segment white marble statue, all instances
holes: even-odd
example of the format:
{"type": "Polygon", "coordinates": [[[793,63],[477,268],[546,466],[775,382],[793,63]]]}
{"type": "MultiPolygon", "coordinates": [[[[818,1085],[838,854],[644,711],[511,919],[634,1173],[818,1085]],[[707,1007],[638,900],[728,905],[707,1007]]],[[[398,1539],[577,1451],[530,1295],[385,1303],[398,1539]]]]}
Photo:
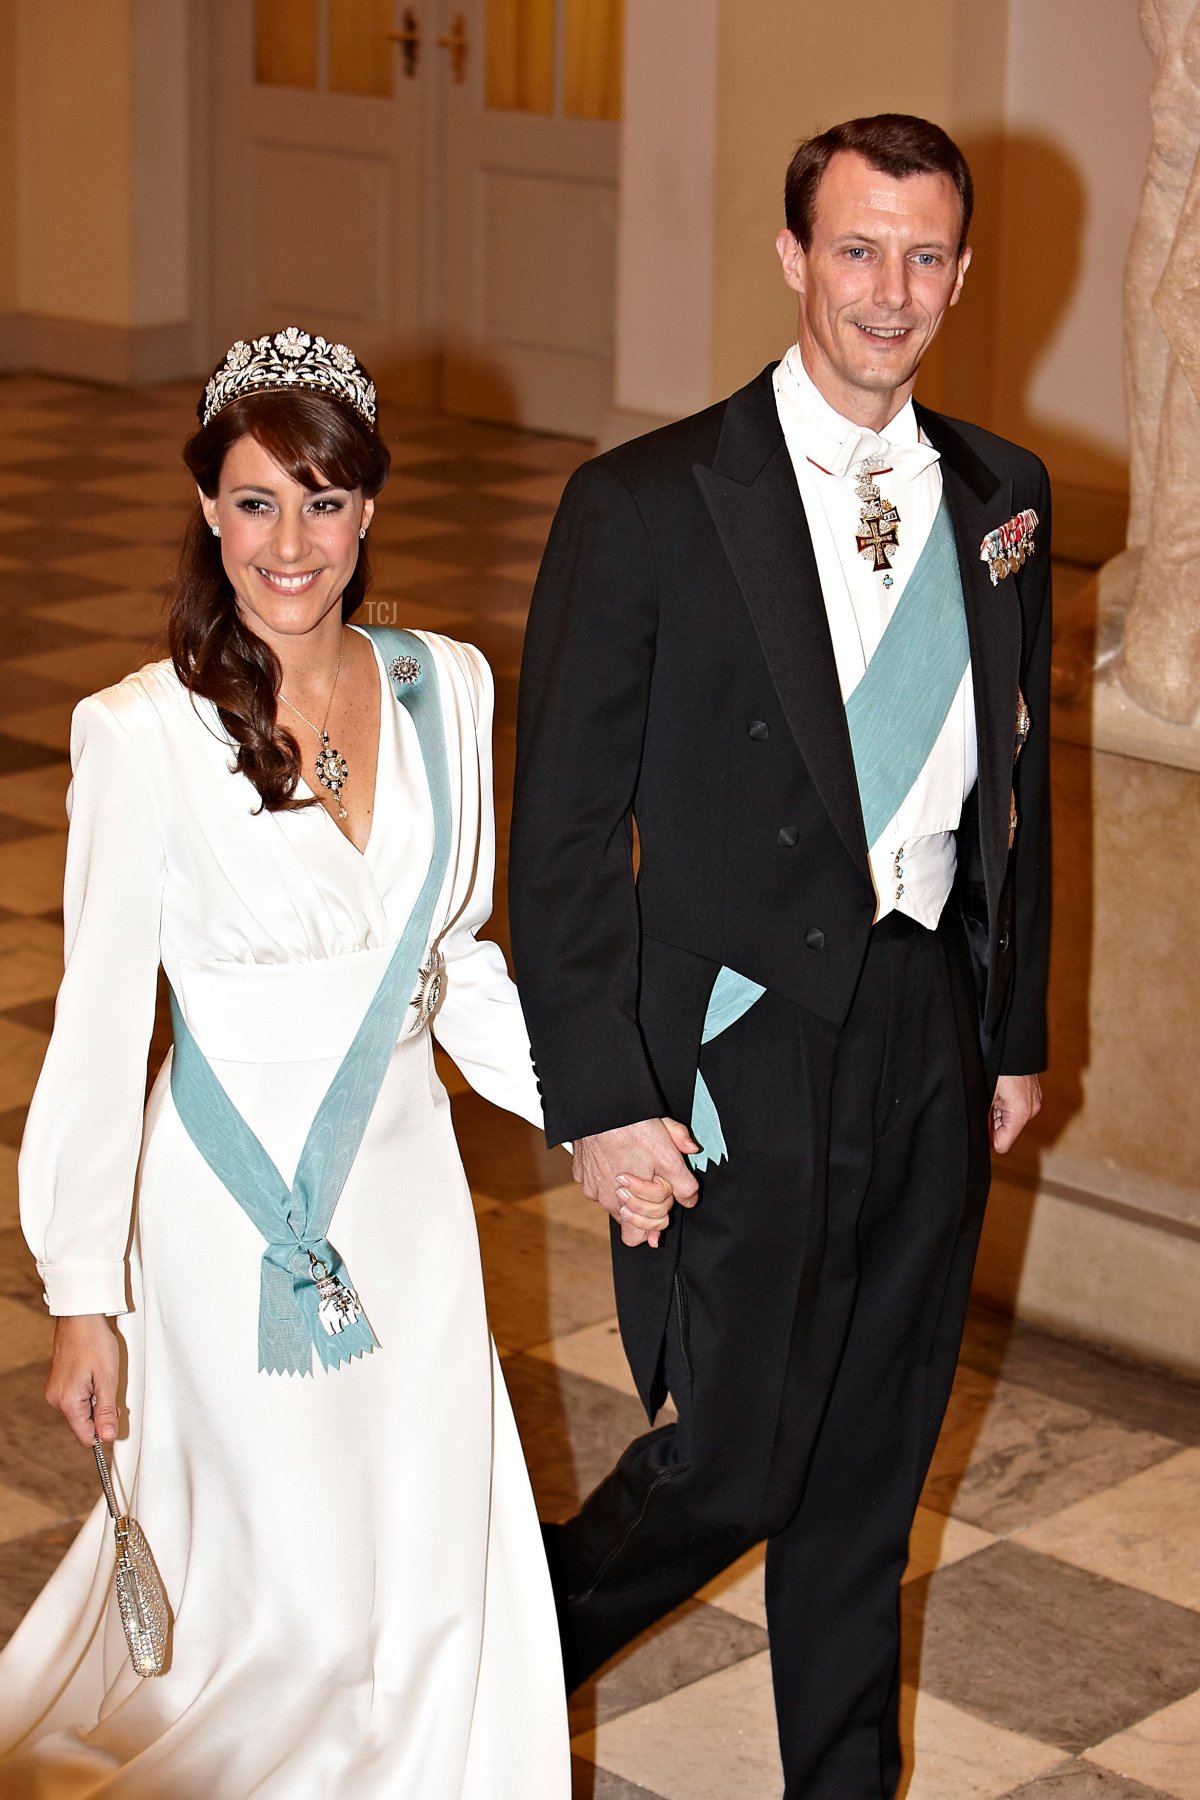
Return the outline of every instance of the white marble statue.
{"type": "Polygon", "coordinates": [[[1195,276],[1200,260],[1200,0],[1140,0],[1140,28],[1158,64],[1151,99],[1152,138],[1139,216],[1126,264],[1125,301],[1126,380],[1131,442],[1131,504],[1127,548],[1101,571],[1101,662],[1116,656],[1122,688],[1142,708],[1172,722],[1190,724],[1200,711],[1200,410],[1200,293],[1195,276]]]}

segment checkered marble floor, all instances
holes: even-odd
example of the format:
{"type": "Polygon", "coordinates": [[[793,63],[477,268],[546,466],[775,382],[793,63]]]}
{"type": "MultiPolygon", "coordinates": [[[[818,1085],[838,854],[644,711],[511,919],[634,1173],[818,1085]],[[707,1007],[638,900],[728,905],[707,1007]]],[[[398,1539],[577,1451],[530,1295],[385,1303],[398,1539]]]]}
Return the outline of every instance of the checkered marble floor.
{"type": "MultiPolygon", "coordinates": [[[[908,1800],[1200,1800],[1200,1389],[978,1312],[971,1319],[962,1367],[918,1520],[904,1598],[908,1624],[904,1720],[914,1764],[908,1800]]],[[[50,1330],[16,1221],[15,1164],[23,1114],[43,1054],[61,962],[60,895],[69,714],[76,699],[157,653],[161,603],[190,499],[178,449],[190,426],[191,385],[119,392],[27,376],[0,381],[0,1344],[0,1638],[7,1635],[60,1556],[93,1497],[94,1470],[40,1398],[50,1330]]],[[[642,1425],[615,1333],[604,1218],[571,1188],[567,1164],[524,1125],[490,1111],[448,1070],[460,1136],[475,1194],[492,1314],[543,1513],[570,1510],[642,1425]]],[[[515,688],[524,615],[541,545],[563,481],[586,447],[484,425],[399,414],[387,421],[395,468],[371,532],[377,563],[373,617],[463,635],[482,646],[498,676],[497,784],[503,822],[511,777],[515,688]]],[[[765,1800],[781,1792],[772,1721],[760,1556],[753,1553],[575,1697],[572,1710],[578,1800],[765,1800]]]]}

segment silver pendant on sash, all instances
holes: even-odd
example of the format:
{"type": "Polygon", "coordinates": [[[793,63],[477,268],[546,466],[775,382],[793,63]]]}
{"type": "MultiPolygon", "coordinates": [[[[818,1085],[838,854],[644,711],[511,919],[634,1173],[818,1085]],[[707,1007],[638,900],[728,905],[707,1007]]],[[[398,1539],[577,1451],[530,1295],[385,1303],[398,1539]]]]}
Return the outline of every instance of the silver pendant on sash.
{"type": "Polygon", "coordinates": [[[361,1306],[356,1292],[328,1270],[325,1264],[310,1255],[311,1271],[318,1298],[318,1315],[323,1328],[329,1336],[336,1335],[357,1321],[361,1313],[361,1306]]]}

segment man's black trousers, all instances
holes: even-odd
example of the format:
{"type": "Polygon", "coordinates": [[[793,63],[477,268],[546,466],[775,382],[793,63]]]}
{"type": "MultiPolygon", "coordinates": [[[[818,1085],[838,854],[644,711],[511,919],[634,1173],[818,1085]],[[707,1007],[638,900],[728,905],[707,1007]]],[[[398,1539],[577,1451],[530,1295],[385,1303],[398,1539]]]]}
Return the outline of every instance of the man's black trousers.
{"type": "Polygon", "coordinates": [[[987,1108],[972,988],[960,926],[950,907],[936,933],[894,914],[875,928],[850,1014],[840,1030],[770,993],[703,1052],[702,1068],[722,1119],[731,1159],[703,1176],[701,1200],[690,1213],[676,1207],[670,1229],[683,1234],[665,1357],[679,1421],[638,1438],[576,1517],[546,1533],[573,1685],[754,1543],[767,1538],[767,1608],[774,1686],[788,1800],[890,1800],[899,1782],[899,1590],[911,1522],[951,1389],[988,1184],[987,1108]]]}

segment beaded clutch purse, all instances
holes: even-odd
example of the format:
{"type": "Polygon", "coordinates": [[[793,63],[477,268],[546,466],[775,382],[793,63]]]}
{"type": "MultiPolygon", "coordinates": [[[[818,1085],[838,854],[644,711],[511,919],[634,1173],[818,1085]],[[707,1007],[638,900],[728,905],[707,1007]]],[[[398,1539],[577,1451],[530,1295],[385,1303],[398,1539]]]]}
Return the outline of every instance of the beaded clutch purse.
{"type": "Polygon", "coordinates": [[[170,1613],[165,1591],[149,1545],[138,1521],[120,1512],[102,1445],[96,1438],[93,1449],[106,1500],[114,1525],[116,1552],[115,1585],[116,1598],[133,1668],[140,1677],[160,1676],[166,1666],[170,1613]]]}

